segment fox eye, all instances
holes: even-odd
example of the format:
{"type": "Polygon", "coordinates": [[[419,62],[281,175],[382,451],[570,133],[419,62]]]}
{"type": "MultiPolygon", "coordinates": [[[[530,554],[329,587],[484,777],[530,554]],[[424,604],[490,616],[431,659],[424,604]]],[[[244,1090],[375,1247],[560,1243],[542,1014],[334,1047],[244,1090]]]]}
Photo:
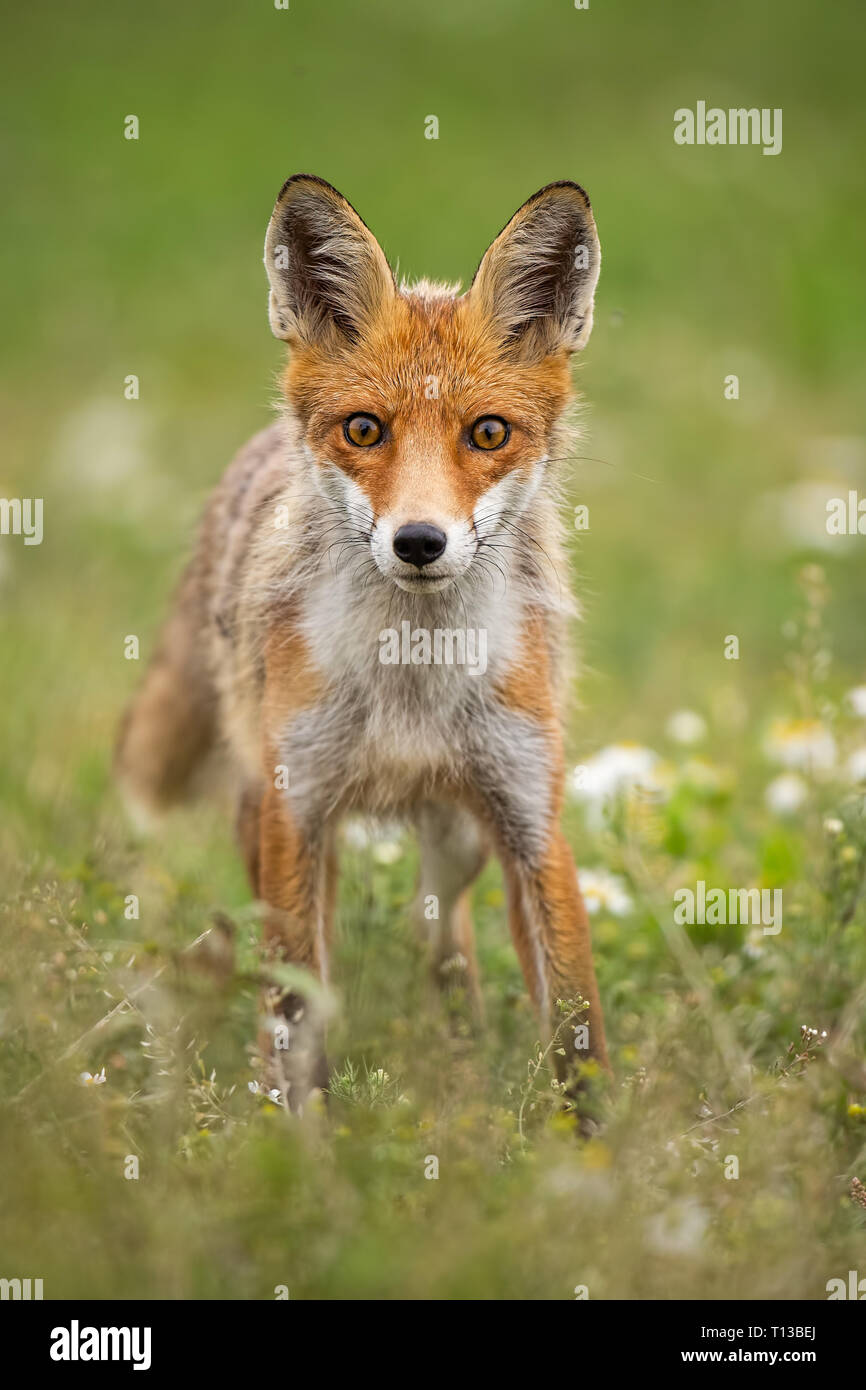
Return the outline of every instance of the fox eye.
{"type": "Polygon", "coordinates": [[[472,426],[470,433],[471,442],[477,448],[489,451],[500,448],[508,439],[510,434],[510,428],[504,420],[495,416],[486,416],[478,419],[472,426]]]}
{"type": "Polygon", "coordinates": [[[343,426],[345,438],[352,444],[358,447],[368,447],[378,443],[382,436],[382,425],[375,416],[359,413],[348,417],[343,426]]]}

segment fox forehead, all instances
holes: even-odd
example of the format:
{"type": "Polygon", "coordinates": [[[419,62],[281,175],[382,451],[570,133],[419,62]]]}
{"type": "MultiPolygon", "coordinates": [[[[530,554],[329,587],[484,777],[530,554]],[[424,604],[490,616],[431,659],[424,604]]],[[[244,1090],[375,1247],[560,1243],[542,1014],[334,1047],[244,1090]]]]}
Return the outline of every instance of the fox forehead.
{"type": "Polygon", "coordinates": [[[286,394],[312,436],[353,412],[370,411],[389,424],[398,422],[421,434],[467,424],[483,414],[501,415],[540,443],[563,412],[571,393],[567,353],[552,355],[539,362],[522,362],[504,350],[491,327],[466,296],[458,297],[455,288],[422,283],[402,288],[361,339],[334,353],[307,346],[293,352],[285,377],[286,394]]]}

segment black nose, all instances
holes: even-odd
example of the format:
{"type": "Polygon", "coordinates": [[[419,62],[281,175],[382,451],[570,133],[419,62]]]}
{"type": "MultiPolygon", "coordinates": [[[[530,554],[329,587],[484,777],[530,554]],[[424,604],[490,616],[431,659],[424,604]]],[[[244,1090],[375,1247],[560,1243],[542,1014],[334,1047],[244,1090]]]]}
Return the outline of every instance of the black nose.
{"type": "Polygon", "coordinates": [[[420,569],[436,560],[446,548],[447,538],[442,529],[427,523],[413,522],[401,526],[394,535],[393,546],[395,554],[404,562],[415,565],[420,569]]]}

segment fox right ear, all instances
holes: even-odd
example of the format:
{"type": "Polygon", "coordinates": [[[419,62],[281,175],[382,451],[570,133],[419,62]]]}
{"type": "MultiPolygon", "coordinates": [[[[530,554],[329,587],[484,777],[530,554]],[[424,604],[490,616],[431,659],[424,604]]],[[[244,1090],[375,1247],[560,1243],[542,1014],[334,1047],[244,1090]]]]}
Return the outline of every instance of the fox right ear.
{"type": "Polygon", "coordinates": [[[267,230],[264,259],[270,285],[269,322],[276,337],[297,343],[356,341],[396,291],[394,278],[378,242],[346,199],[333,186],[314,176],[299,174],[287,180],[280,192],[267,230]]]}

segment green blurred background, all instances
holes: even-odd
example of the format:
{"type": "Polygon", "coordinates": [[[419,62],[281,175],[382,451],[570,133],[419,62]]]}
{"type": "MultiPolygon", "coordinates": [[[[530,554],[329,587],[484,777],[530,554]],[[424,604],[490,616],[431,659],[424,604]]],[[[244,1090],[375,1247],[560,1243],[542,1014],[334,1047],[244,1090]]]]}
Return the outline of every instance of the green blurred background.
{"type": "MultiPolygon", "coordinates": [[[[115,727],[142,666],[123,659],[124,636],[138,634],[146,658],[208,492],[242,441],[271,419],[283,349],[268,332],[261,246],[275,194],[291,172],[315,172],[339,187],[369,223],[401,275],[468,281],[484,248],[520,203],[546,181],[573,177],[590,192],[604,251],[594,333],[576,368],[585,432],[564,477],[568,504],[589,506],[590,530],[574,536],[574,579],[584,608],[583,665],[568,737],[574,763],[614,740],[660,744],[671,711],[687,705],[709,721],[711,756],[737,766],[738,802],[706,821],[700,853],[746,839],[766,871],[806,874],[808,828],[780,849],[775,831],[755,828],[768,775],[758,751],[766,720],[805,712],[786,683],[784,625],[797,605],[796,572],[818,560],[830,581],[825,627],[833,694],[866,679],[863,632],[866,538],[827,538],[824,500],[866,487],[863,10],[860,0],[697,3],[693,0],[594,0],[581,12],[566,0],[293,1],[285,12],[265,0],[9,5],[3,14],[0,404],[4,435],[0,495],[44,497],[44,544],[0,537],[3,754],[0,758],[1,846],[9,889],[21,887],[30,973],[58,947],[53,884],[70,885],[92,939],[137,936],[154,953],[188,941],[217,904],[242,913],[247,891],[225,827],[200,815],[150,849],[132,848],[108,774],[115,727]],[[783,152],[771,159],[757,147],[677,147],[673,111],[701,100],[711,106],[783,108],[783,152]],[[160,923],[125,924],[118,907],[137,873],[162,901],[160,923]],[[725,635],[739,636],[740,662],[723,661],[725,635]],[[34,882],[54,905],[33,921],[34,882]],[[140,377],[140,400],[123,398],[127,375],[140,377]],[[140,118],[140,139],[123,139],[128,114],[140,118]],[[739,376],[739,400],[724,399],[727,375],[739,376]],[[424,139],[426,116],[439,118],[439,140],[424,139]]],[[[555,1295],[538,1242],[509,1283],[505,1195],[476,1279],[441,1271],[421,1235],[388,1265],[390,1226],[329,1265],[311,1236],[304,1276],[309,1292],[392,1296],[414,1270],[413,1293],[555,1295]]],[[[408,894],[409,872],[350,873],[346,991],[370,1060],[393,1054],[404,959],[388,924],[408,894]]],[[[643,990],[655,1008],[675,976],[660,938],[644,951],[617,944],[612,927],[601,960],[616,1047],[641,1053],[643,990]]],[[[159,1291],[171,1261],[160,1243],[140,1280],[105,1257],[77,1164],[99,1141],[75,1141],[62,1208],[72,1248],[99,1250],[89,1291],[159,1291]]],[[[25,1032],[7,1078],[13,1092],[109,1006],[77,994],[48,1008],[60,1033],[40,1043],[25,1032]]],[[[493,876],[482,900],[482,956],[495,985],[520,993],[493,876]]],[[[222,1246],[197,1257],[169,1288],[259,1296],[251,1273],[233,1285],[222,1246]]],[[[751,1037],[783,1038],[800,1002],[787,983],[777,1010],[749,985],[751,1037]]],[[[114,1229],[184,1229],[172,1168],[138,1228],[118,1203],[114,1229]]],[[[47,1171],[20,1200],[47,1213],[63,1181],[47,1171]]],[[[288,1161],[266,1150],[266,1189],[279,1205],[288,1161]]],[[[41,1250],[67,1293],[83,1277],[41,1250]]],[[[471,1179],[461,1198],[464,1225],[479,1215],[471,1179]]],[[[49,1127],[64,1124],[64,1102],[48,1090],[49,1127]]],[[[638,1287],[608,1270],[607,1292],[638,1287]]],[[[4,1160],[39,1171],[27,1148],[4,1160]]],[[[351,1227],[348,1198],[332,1229],[351,1227]]],[[[717,1287],[719,1264],[706,1266],[706,1289],[717,1287]]],[[[794,1259],[790,1288],[804,1290],[794,1259]]]]}
{"type": "MultiPolygon", "coordinates": [[[[267,329],[261,246],[273,199],[284,177],[300,169],[319,173],[347,193],[403,274],[468,280],[484,247],[524,197],[549,180],[575,177],[591,193],[604,251],[595,330],[576,373],[589,410],[567,494],[591,509],[576,561],[585,609],[582,739],[645,735],[675,700],[690,703],[718,669],[722,635],[741,636],[740,684],[747,691],[776,667],[790,578],[790,537],[760,510],[764,495],[802,480],[866,489],[863,224],[862,6],[800,3],[595,3],[581,12],[563,0],[427,3],[255,3],[91,3],[81,9],[48,2],[29,12],[9,7],[4,22],[2,413],[5,425],[2,485],[8,495],[44,495],[46,538],[41,549],[3,540],[4,722],[11,741],[1,772],[27,845],[48,808],[103,766],[105,742],[134,672],[121,658],[121,637],[138,632],[145,647],[180,567],[202,500],[239,444],[269,418],[282,353],[267,329]],[[784,108],[784,151],[773,159],[756,147],[677,147],[672,139],[675,108],[707,104],[784,108]],[[740,401],[723,399],[726,374],[740,375],[740,401]],[[124,401],[124,377],[140,376],[140,401],[124,401]],[[123,139],[125,115],[140,117],[140,140],[123,139]],[[426,115],[439,116],[440,139],[424,139],[426,115]]],[[[841,546],[836,610],[843,657],[858,662],[864,547],[841,546]]]]}

